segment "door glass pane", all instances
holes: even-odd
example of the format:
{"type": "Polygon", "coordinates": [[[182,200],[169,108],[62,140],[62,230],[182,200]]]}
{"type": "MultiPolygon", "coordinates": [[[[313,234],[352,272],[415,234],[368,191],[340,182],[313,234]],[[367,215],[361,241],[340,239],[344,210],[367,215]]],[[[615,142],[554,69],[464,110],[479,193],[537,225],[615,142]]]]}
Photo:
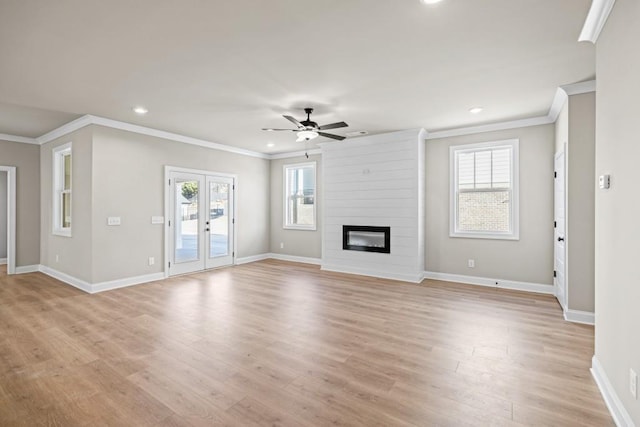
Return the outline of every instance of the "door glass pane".
{"type": "Polygon", "coordinates": [[[198,231],[200,228],[199,224],[198,203],[198,181],[186,181],[177,179],[175,182],[175,223],[175,262],[177,263],[201,259],[198,252],[199,244],[199,236],[198,231]]]}
{"type": "Polygon", "coordinates": [[[230,185],[226,183],[216,182],[210,182],[210,193],[209,197],[210,203],[209,209],[210,227],[209,243],[210,247],[210,257],[225,256],[229,254],[229,230],[230,222],[228,205],[229,201],[229,189],[230,185]]]}

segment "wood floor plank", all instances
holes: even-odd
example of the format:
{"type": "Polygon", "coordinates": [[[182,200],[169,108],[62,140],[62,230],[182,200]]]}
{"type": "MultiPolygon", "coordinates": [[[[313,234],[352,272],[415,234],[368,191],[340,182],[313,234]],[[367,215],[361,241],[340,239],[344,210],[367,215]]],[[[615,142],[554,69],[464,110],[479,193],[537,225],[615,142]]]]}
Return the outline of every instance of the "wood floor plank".
{"type": "Polygon", "coordinates": [[[40,273],[8,276],[0,271],[0,426],[81,425],[196,426],[280,425],[285,426],[441,426],[614,425],[589,371],[594,346],[593,327],[566,322],[554,297],[429,280],[420,285],[323,271],[316,266],[269,260],[245,265],[182,276],[138,286],[89,295],[40,273]]]}

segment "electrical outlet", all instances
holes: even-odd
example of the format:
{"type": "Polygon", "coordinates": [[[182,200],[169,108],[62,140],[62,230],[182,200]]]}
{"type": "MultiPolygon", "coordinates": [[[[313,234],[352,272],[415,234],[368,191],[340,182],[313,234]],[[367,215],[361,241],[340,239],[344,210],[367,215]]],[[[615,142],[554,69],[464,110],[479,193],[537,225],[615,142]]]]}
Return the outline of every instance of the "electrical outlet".
{"type": "Polygon", "coordinates": [[[636,372],[632,369],[630,369],[630,376],[629,381],[630,391],[632,395],[636,400],[637,398],[637,376],[636,372]]]}
{"type": "Polygon", "coordinates": [[[469,259],[468,262],[468,267],[471,268],[475,268],[475,260],[473,259],[469,259]]]}
{"type": "Polygon", "coordinates": [[[154,257],[149,257],[148,260],[148,265],[151,266],[155,264],[155,260],[154,257]]]}
{"type": "Polygon", "coordinates": [[[282,241],[280,244],[280,248],[283,249],[284,248],[284,244],[282,241]]]}
{"type": "Polygon", "coordinates": [[[55,262],[58,263],[59,261],[59,256],[57,253],[55,256],[55,262]]]}

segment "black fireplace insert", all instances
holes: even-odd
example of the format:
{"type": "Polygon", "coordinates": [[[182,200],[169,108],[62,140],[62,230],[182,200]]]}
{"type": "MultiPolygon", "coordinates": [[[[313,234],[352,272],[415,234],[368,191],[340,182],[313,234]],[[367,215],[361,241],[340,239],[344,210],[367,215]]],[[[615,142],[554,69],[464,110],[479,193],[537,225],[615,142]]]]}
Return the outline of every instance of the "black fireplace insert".
{"type": "Polygon", "coordinates": [[[372,252],[385,253],[390,253],[390,227],[366,226],[343,225],[343,249],[348,250],[372,252]]]}

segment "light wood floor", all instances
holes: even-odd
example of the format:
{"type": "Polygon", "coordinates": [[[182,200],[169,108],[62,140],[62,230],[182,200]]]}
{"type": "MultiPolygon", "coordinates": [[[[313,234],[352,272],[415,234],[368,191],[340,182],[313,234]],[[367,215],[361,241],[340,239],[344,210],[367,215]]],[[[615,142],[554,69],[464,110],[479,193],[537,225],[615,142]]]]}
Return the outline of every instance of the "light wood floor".
{"type": "Polygon", "coordinates": [[[430,281],[417,285],[319,271],[319,267],[275,261],[265,261],[92,295],[88,295],[39,273],[0,277],[0,425],[93,425],[169,426],[186,425],[358,425],[367,426],[496,425],[604,426],[613,424],[589,371],[593,347],[593,328],[565,322],[553,297],[430,281]]]}

